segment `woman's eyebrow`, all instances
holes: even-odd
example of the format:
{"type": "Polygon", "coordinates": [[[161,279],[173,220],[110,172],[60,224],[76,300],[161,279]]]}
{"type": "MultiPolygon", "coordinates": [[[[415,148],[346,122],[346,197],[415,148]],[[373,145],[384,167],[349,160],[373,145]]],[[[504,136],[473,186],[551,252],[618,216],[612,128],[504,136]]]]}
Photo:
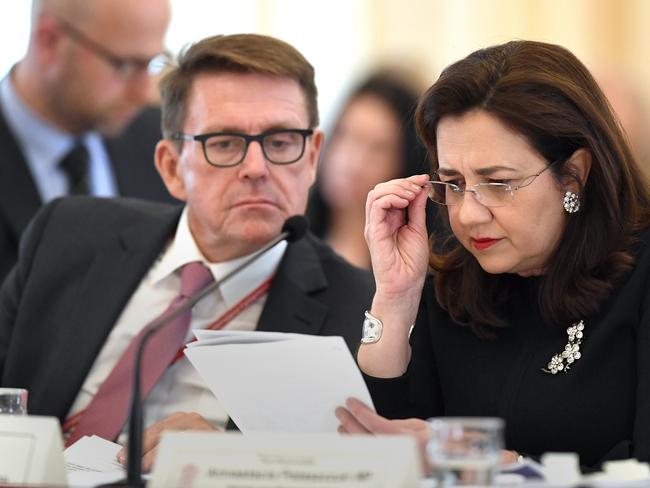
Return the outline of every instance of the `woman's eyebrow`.
{"type": "Polygon", "coordinates": [[[510,167],[502,165],[495,165],[493,166],[489,166],[484,168],[480,168],[476,170],[476,174],[483,176],[487,176],[493,174],[497,172],[504,171],[516,172],[517,169],[510,167]]]}
{"type": "Polygon", "coordinates": [[[436,172],[436,174],[443,176],[456,176],[460,174],[459,172],[453,169],[442,168],[438,168],[436,172]]]}
{"type": "MultiPolygon", "coordinates": [[[[502,165],[495,165],[477,169],[475,172],[477,175],[484,176],[488,176],[497,172],[502,171],[517,172],[518,170],[514,168],[502,165]]],[[[435,172],[439,175],[444,176],[457,176],[461,174],[458,171],[450,168],[440,168],[435,172]]]]}

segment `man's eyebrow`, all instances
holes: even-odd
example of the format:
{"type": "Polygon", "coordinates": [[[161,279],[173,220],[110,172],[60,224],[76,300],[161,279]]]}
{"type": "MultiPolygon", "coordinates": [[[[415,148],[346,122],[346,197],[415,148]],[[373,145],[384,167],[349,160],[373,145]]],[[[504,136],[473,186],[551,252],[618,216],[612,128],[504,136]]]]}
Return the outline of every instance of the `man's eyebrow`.
{"type": "MultiPolygon", "coordinates": [[[[495,165],[482,168],[476,169],[476,174],[482,176],[488,176],[497,172],[502,171],[516,172],[517,169],[510,167],[502,165],[495,165]]],[[[435,172],[439,175],[444,176],[457,176],[461,174],[457,170],[449,168],[440,168],[435,172]]]]}
{"type": "MultiPolygon", "coordinates": [[[[233,133],[248,134],[248,132],[244,130],[239,126],[234,126],[226,125],[224,126],[210,126],[202,133],[215,133],[224,132],[233,133]]],[[[287,123],[275,123],[265,127],[261,133],[265,133],[271,130],[286,130],[299,128],[302,129],[302,127],[296,127],[295,124],[287,123]]]]}

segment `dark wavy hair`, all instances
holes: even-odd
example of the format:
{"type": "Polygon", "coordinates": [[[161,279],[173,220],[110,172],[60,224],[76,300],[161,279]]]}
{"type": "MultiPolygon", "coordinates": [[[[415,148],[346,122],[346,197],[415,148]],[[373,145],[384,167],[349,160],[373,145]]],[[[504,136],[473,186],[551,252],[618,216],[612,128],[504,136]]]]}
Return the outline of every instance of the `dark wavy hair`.
{"type": "MultiPolygon", "coordinates": [[[[528,41],[514,41],[477,51],[446,68],[436,82],[421,98],[416,115],[416,128],[430,155],[432,171],[438,169],[436,129],[441,117],[460,115],[475,109],[483,110],[525,137],[530,145],[549,162],[559,161],[550,168],[558,184],[570,178],[577,180],[565,163],[576,150],[584,148],[591,154],[592,164],[587,181],[580,192],[581,211],[567,216],[568,221],[557,248],[547,263],[547,272],[541,277],[538,300],[546,321],[564,326],[572,321],[594,314],[621,277],[633,264],[632,247],[638,231],[650,224],[650,194],[648,183],[630,151],[623,132],[607,100],[587,69],[571,52],[557,45],[528,41]]],[[[483,271],[476,259],[452,235],[442,248],[432,241],[430,264],[435,276],[435,291],[439,303],[458,322],[468,324],[480,335],[491,335],[488,326],[506,326],[498,311],[508,299],[513,281],[507,274],[491,275],[483,271]]],[[[448,219],[446,209],[442,207],[441,213],[448,219]]]]}
{"type": "MultiPolygon", "coordinates": [[[[400,123],[402,129],[400,158],[402,164],[399,177],[405,177],[415,174],[427,172],[428,168],[425,149],[419,141],[416,134],[414,123],[414,116],[419,94],[416,90],[398,76],[389,71],[378,71],[365,79],[353,90],[344,103],[337,120],[341,119],[347,107],[358,98],[368,95],[378,98],[388,106],[400,123]]],[[[312,231],[319,237],[325,237],[330,224],[330,213],[329,208],[322,195],[321,181],[318,177],[310,193],[307,213],[312,231]]],[[[320,163],[326,164],[327,152],[326,146],[320,163]]]]}

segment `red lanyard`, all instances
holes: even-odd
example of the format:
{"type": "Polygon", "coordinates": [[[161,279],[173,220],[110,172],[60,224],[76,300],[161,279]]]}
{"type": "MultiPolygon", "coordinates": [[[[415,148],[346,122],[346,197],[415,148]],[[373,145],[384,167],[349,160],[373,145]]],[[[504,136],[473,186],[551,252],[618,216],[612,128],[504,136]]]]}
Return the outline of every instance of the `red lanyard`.
{"type": "MultiPolygon", "coordinates": [[[[244,310],[268,292],[273,278],[272,276],[247,295],[203,330],[219,330],[224,327],[244,310]]],[[[195,340],[191,340],[179,349],[177,353],[171,361],[170,366],[176,363],[176,362],[184,357],[184,350],[188,343],[196,342],[195,340]]]]}
{"type": "MultiPolygon", "coordinates": [[[[252,291],[224,313],[215,321],[205,328],[205,330],[218,330],[224,327],[244,310],[268,292],[272,282],[273,276],[272,276],[252,291]]],[[[63,432],[69,435],[78,423],[85,410],[84,409],[65,420],[63,427],[63,432]]],[[[192,340],[180,348],[170,363],[171,366],[184,357],[184,350],[187,344],[196,341],[192,340]]]]}

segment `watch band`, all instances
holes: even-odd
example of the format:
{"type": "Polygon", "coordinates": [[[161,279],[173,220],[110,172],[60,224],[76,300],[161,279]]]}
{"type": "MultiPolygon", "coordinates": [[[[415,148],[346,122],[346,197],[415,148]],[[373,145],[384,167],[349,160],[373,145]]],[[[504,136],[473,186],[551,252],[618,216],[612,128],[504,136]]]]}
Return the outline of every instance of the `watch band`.
{"type": "MultiPolygon", "coordinates": [[[[383,329],[383,322],[368,311],[364,311],[365,316],[362,328],[361,344],[370,344],[378,342],[382,335],[383,329]]],[[[409,342],[414,328],[414,324],[411,324],[408,331],[408,338],[409,342]]]]}
{"type": "Polygon", "coordinates": [[[376,343],[381,337],[383,328],[383,324],[381,320],[371,314],[367,311],[365,311],[365,317],[362,328],[361,343],[366,344],[376,343]]]}

